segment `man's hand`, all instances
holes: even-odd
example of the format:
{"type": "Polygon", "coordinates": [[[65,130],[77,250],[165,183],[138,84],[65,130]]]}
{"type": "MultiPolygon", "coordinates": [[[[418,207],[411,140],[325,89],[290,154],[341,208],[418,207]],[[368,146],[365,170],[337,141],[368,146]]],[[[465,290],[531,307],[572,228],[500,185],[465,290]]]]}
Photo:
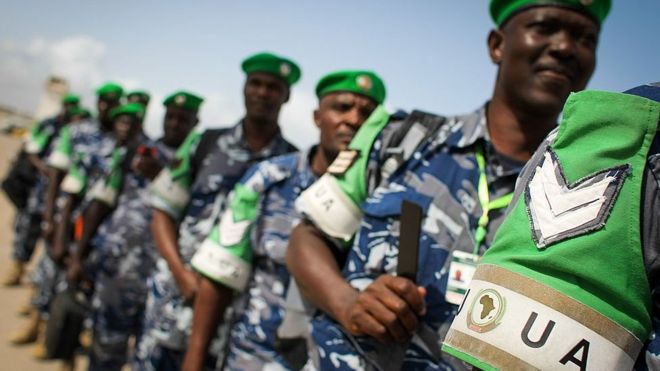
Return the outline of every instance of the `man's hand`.
{"type": "Polygon", "coordinates": [[[416,330],[418,323],[418,317],[425,314],[424,298],[427,291],[422,287],[418,287],[411,281],[405,278],[388,275],[383,275],[379,277],[362,292],[358,295],[352,305],[348,307],[339,320],[343,327],[355,336],[366,335],[371,336],[385,344],[405,342],[409,340],[416,330]]]}
{"type": "Polygon", "coordinates": [[[139,175],[145,178],[152,180],[156,177],[163,168],[159,161],[155,158],[150,156],[142,156],[138,155],[132,162],[131,166],[133,170],[139,175]]]}
{"type": "Polygon", "coordinates": [[[85,275],[82,265],[81,261],[76,258],[70,259],[69,265],[67,269],[66,275],[67,281],[71,286],[76,287],[83,279],[85,275]]]}
{"type": "Polygon", "coordinates": [[[199,288],[200,282],[200,278],[195,272],[188,269],[183,269],[180,273],[174,276],[178,287],[180,291],[182,296],[188,301],[192,301],[194,298],[199,288]]]}

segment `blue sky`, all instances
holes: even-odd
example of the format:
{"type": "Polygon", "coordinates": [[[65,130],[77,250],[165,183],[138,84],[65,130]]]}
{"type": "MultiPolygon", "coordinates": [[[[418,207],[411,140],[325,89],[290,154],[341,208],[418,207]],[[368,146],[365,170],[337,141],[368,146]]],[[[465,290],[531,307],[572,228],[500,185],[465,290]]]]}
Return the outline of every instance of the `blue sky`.
{"type": "MultiPolygon", "coordinates": [[[[311,121],[311,112],[315,106],[314,85],[322,75],[333,70],[345,68],[370,68],[382,76],[388,88],[387,106],[391,108],[419,109],[446,114],[460,113],[477,108],[491,95],[496,70],[488,59],[485,40],[492,25],[485,0],[454,1],[438,0],[392,1],[293,1],[104,1],[62,0],[54,1],[4,0],[0,20],[0,102],[30,112],[37,107],[42,81],[52,72],[69,79],[74,90],[84,95],[86,104],[92,106],[92,88],[107,80],[119,81],[130,88],[143,88],[152,92],[154,101],[150,106],[147,129],[150,134],[158,135],[163,112],[160,102],[165,95],[181,87],[207,97],[201,115],[203,126],[227,126],[237,121],[243,114],[241,60],[252,53],[267,50],[291,57],[302,66],[303,78],[294,88],[291,100],[284,108],[281,122],[285,135],[301,146],[310,145],[318,137],[311,121]]],[[[660,80],[660,49],[658,39],[659,0],[618,0],[604,25],[598,52],[598,65],[589,88],[619,91],[646,82],[660,80]]]]}

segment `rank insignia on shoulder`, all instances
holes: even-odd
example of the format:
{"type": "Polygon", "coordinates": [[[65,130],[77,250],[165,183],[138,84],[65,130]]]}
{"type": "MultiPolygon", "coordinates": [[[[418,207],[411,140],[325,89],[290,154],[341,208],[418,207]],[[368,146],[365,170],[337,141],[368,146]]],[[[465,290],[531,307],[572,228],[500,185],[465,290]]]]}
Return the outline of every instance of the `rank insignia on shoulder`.
{"type": "Polygon", "coordinates": [[[551,244],[594,231],[602,228],[613,207],[620,190],[631,169],[628,164],[602,170],[587,176],[571,184],[567,180],[563,169],[556,154],[552,149],[548,149],[545,156],[537,166],[531,179],[525,190],[525,200],[535,242],[538,248],[545,248],[551,244]]]}
{"type": "Polygon", "coordinates": [[[359,156],[360,150],[350,149],[348,150],[344,150],[340,152],[332,163],[327,170],[328,173],[334,175],[343,175],[353,164],[359,156]]]}

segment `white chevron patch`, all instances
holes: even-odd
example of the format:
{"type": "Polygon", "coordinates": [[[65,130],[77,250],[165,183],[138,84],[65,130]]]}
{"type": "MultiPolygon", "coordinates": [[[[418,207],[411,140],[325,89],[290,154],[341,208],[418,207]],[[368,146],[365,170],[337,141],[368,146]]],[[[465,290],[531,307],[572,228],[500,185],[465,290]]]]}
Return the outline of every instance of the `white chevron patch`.
{"type": "Polygon", "coordinates": [[[567,183],[563,170],[554,151],[548,149],[542,161],[537,166],[532,177],[525,190],[525,200],[532,227],[534,240],[539,248],[544,248],[551,244],[596,230],[603,227],[621,187],[630,170],[629,164],[603,170],[585,177],[571,184],[567,183]]]}
{"type": "Polygon", "coordinates": [[[219,243],[223,246],[232,246],[238,244],[243,238],[250,225],[250,220],[245,220],[237,222],[234,221],[234,216],[229,207],[227,208],[221,218],[219,226],[219,243]]]}

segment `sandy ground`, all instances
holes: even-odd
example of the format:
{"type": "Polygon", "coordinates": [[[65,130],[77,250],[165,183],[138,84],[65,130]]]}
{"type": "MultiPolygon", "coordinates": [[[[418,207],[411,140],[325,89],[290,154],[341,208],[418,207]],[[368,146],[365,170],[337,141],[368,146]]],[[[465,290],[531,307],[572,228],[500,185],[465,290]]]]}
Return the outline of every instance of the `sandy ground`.
{"type": "MultiPolygon", "coordinates": [[[[32,346],[11,346],[7,339],[13,331],[22,326],[26,320],[15,313],[17,309],[28,300],[29,292],[26,275],[21,286],[12,288],[0,286],[0,370],[46,371],[59,369],[59,363],[54,361],[36,361],[31,357],[32,346]]],[[[0,191],[0,276],[4,276],[8,268],[11,257],[11,242],[13,238],[12,228],[14,213],[14,209],[3,193],[0,191]]],[[[11,161],[20,145],[20,140],[0,135],[0,178],[3,178],[11,161]]],[[[77,371],[86,369],[86,357],[78,357],[77,371]]],[[[35,255],[33,261],[37,260],[35,255]]]]}

